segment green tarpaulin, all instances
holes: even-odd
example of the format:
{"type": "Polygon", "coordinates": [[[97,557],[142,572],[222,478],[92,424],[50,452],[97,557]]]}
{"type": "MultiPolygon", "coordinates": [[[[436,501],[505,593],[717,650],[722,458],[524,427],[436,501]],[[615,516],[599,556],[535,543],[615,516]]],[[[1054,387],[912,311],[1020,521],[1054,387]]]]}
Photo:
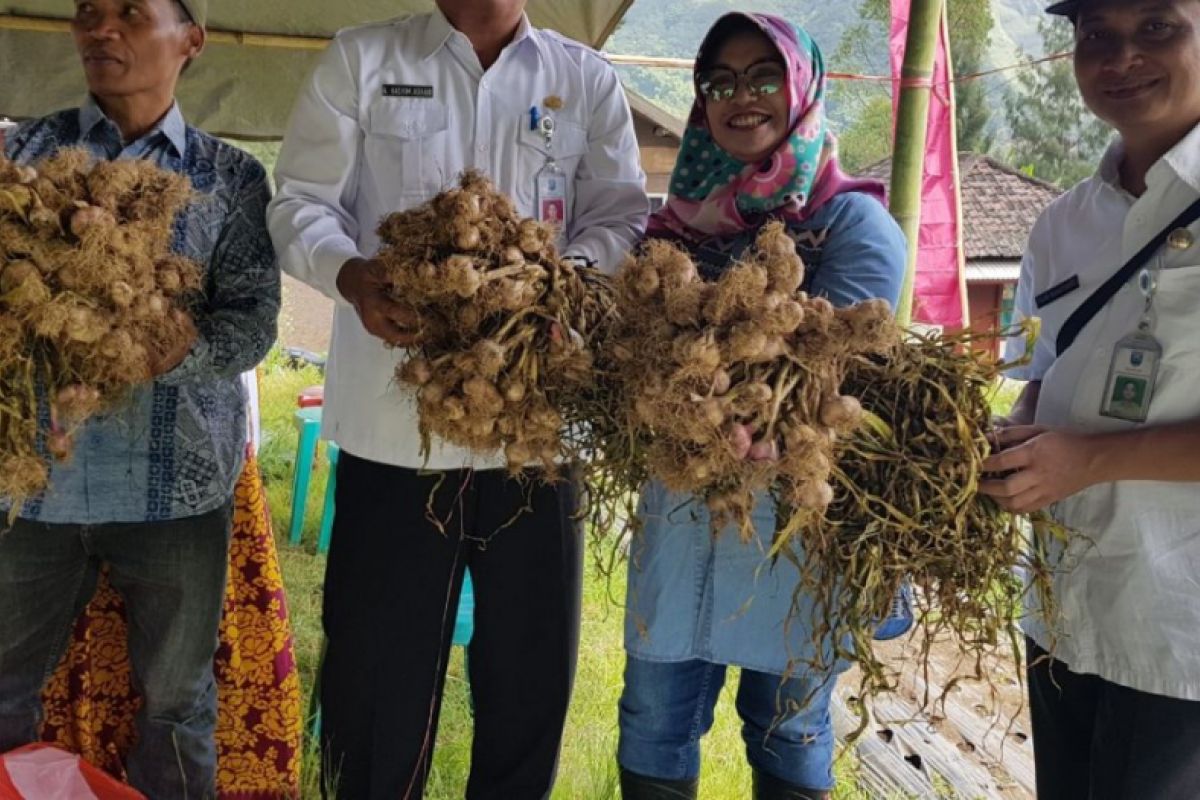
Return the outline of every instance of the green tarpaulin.
{"type": "MultiPolygon", "coordinates": [[[[209,27],[213,34],[203,56],[195,62],[181,81],[179,95],[189,121],[211,132],[254,139],[281,136],[295,95],[318,53],[309,37],[327,38],[343,27],[431,10],[432,0],[213,0],[210,4],[209,27]],[[234,43],[226,33],[250,35],[241,43],[234,43]]],[[[0,115],[24,118],[79,104],[85,89],[72,38],[62,25],[72,14],[73,0],[0,0],[0,115]]],[[[528,12],[535,26],[551,28],[596,47],[602,46],[633,0],[529,0],[528,12]]]]}

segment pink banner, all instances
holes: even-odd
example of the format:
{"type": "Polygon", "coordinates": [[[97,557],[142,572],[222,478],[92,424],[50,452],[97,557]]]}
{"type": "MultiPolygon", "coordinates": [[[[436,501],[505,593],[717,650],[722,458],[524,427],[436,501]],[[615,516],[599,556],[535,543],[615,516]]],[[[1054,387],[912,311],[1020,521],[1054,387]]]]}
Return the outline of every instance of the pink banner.
{"type": "MultiPolygon", "coordinates": [[[[950,81],[949,41],[945,17],[943,13],[934,68],[922,189],[918,260],[913,307],[913,321],[955,329],[966,327],[969,323],[963,269],[959,184],[957,172],[953,85],[950,81]]],[[[891,0],[892,24],[890,39],[894,104],[899,101],[901,69],[905,52],[911,0],[891,0]]]]}

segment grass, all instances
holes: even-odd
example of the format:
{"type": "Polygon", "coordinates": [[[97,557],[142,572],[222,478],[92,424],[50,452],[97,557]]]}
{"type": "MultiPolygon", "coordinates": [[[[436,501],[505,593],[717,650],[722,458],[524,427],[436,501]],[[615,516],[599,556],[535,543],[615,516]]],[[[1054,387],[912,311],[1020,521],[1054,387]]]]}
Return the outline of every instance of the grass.
{"type": "MultiPolygon", "coordinates": [[[[322,505],[327,465],[320,453],[309,491],[302,546],[291,546],[286,540],[290,511],[291,479],[297,434],[292,423],[296,395],[305,387],[322,382],[316,368],[291,369],[277,352],[263,364],[261,406],[263,434],[260,458],[277,537],[306,708],[318,660],[321,638],[320,611],[325,558],[314,553],[322,505]]],[[[617,740],[617,703],[621,691],[624,660],[621,599],[625,596],[623,567],[608,580],[592,568],[585,571],[581,651],[573,697],[566,728],[554,800],[606,800],[619,797],[615,756],[617,740]]],[[[453,648],[432,769],[426,795],[429,800],[462,798],[469,768],[472,724],[462,648],[453,648]]],[[[714,728],[704,741],[700,797],[725,799],[749,796],[750,772],[745,760],[739,720],[734,707],[738,671],[733,670],[719,701],[714,728]]],[[[837,800],[865,800],[869,795],[856,787],[854,758],[839,759],[837,800]]],[[[317,761],[311,749],[304,761],[302,798],[318,798],[317,761]]],[[[1007,410],[1020,388],[1010,382],[999,387],[994,405],[998,414],[1007,410]]]]}
{"type": "Polygon", "coordinates": [[[1005,415],[1009,413],[1024,386],[1024,382],[1008,379],[1002,377],[996,385],[994,394],[991,403],[993,412],[997,415],[1005,415]]]}

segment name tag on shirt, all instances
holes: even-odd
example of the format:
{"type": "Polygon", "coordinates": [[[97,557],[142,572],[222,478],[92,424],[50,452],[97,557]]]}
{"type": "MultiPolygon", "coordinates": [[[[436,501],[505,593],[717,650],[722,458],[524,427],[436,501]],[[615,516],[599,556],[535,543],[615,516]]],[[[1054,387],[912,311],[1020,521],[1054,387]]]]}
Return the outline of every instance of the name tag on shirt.
{"type": "Polygon", "coordinates": [[[432,99],[434,96],[434,88],[431,86],[427,86],[396,84],[384,84],[382,88],[383,96],[387,97],[406,98],[415,98],[432,99]]]}
{"type": "Polygon", "coordinates": [[[1079,288],[1080,284],[1078,276],[1072,276],[1066,280],[1035,296],[1035,306],[1039,309],[1056,301],[1079,288]]]}

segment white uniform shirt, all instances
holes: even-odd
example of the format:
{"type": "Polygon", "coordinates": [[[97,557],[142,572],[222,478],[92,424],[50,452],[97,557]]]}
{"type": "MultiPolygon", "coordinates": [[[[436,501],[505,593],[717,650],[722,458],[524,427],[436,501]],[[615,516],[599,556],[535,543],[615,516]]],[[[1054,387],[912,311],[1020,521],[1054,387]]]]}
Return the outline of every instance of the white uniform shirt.
{"type": "MultiPolygon", "coordinates": [[[[1077,673],[1094,675],[1137,690],[1200,701],[1200,484],[1128,481],[1093,486],[1054,505],[1053,516],[1079,534],[1063,557],[1054,585],[1060,613],[1048,632],[1038,613],[1026,618],[1025,631],[1077,673]]],[[[1196,128],[1153,166],[1147,176],[1147,191],[1137,199],[1121,188],[1117,171],[1122,155],[1119,143],[1108,150],[1099,172],[1054,202],[1041,216],[1032,231],[1017,293],[1018,312],[1043,319],[1042,334],[1031,365],[1015,373],[1014,378],[1042,380],[1036,422],[1090,432],[1127,430],[1137,424],[1099,415],[1116,342],[1136,330],[1145,302],[1134,278],[1094,318],[1059,359],[1054,356],[1058,332],[1072,312],[1152,238],[1200,196],[1200,127],[1196,128]],[[1037,309],[1035,297],[1077,276],[1080,287],[1037,309]]],[[[1184,250],[1161,249],[1154,333],[1164,350],[1146,424],[1153,425],[1200,419],[1200,244],[1184,250]]],[[[1189,230],[1200,242],[1200,223],[1189,230]]]]}
{"type": "Polygon", "coordinates": [[[454,183],[465,168],[478,168],[514,199],[522,216],[534,216],[535,175],[547,161],[542,135],[530,126],[531,107],[544,111],[546,97],[557,96],[564,104],[555,117],[554,156],[568,178],[563,253],[583,257],[613,271],[644,230],[649,208],[631,114],[614,68],[597,53],[556,33],[534,29],[524,18],[514,39],[485,73],[468,38],[436,13],[341,31],[329,46],[294,109],[275,173],[278,191],[269,209],[269,228],[285,271],[336,300],[323,415],[323,435],[360,458],[411,468],[492,468],[504,465],[501,456],[482,458],[435,440],[427,462],[420,454],[415,395],[395,381],[395,369],[405,356],[368,334],[335,284],[341,266],[350,258],[375,255],[380,244],[375,229],[386,214],[418,205],[454,183]]]}

